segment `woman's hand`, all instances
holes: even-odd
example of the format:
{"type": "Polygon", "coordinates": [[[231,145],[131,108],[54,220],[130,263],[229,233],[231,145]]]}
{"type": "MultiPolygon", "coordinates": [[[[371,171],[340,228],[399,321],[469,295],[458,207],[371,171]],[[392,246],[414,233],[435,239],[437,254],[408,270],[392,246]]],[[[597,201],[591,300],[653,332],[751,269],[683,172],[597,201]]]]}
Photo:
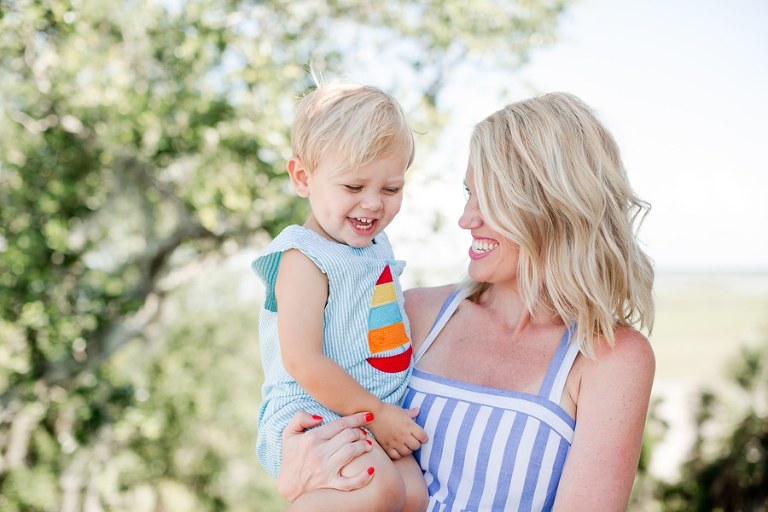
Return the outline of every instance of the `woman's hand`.
{"type": "Polygon", "coordinates": [[[359,413],[339,419],[318,427],[322,422],[322,418],[305,412],[300,412],[295,415],[283,431],[283,458],[281,468],[276,480],[278,492],[288,500],[292,502],[305,492],[323,488],[330,488],[342,490],[353,490],[365,486],[373,477],[374,467],[354,475],[342,475],[341,470],[351,461],[370,450],[372,445],[365,430],[361,428],[372,420],[370,413],[359,413]]]}

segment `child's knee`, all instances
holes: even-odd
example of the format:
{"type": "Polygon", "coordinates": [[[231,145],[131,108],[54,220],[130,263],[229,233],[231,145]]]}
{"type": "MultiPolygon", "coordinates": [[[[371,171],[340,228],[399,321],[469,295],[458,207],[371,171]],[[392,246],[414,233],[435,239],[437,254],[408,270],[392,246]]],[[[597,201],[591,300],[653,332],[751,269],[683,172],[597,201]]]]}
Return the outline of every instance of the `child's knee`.
{"type": "Polygon", "coordinates": [[[428,492],[422,471],[415,459],[412,457],[406,457],[392,462],[400,473],[405,485],[405,500],[403,512],[424,512],[427,508],[429,499],[428,492]]]}
{"type": "Polygon", "coordinates": [[[375,496],[372,501],[370,510],[376,512],[399,512],[413,509],[405,509],[406,503],[406,487],[400,474],[392,465],[378,468],[368,487],[373,487],[371,490],[375,496]]]}
{"type": "Polygon", "coordinates": [[[405,485],[405,496],[404,505],[402,509],[403,512],[424,512],[428,505],[428,493],[425,485],[405,485]]]}
{"type": "Polygon", "coordinates": [[[423,512],[426,510],[429,503],[429,496],[426,487],[422,486],[416,487],[410,486],[412,487],[406,487],[405,492],[405,503],[403,506],[403,512],[423,512]]]}

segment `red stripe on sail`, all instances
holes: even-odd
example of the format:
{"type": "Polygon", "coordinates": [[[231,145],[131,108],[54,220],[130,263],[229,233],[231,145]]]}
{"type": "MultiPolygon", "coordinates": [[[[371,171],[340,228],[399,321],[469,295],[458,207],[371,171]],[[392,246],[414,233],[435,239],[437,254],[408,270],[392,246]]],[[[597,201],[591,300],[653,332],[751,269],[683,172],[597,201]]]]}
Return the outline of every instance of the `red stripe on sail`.
{"type": "Polygon", "coordinates": [[[406,370],[410,365],[412,353],[412,347],[409,346],[405,352],[393,356],[385,357],[373,357],[367,358],[367,362],[376,369],[386,373],[397,373],[406,370]]]}

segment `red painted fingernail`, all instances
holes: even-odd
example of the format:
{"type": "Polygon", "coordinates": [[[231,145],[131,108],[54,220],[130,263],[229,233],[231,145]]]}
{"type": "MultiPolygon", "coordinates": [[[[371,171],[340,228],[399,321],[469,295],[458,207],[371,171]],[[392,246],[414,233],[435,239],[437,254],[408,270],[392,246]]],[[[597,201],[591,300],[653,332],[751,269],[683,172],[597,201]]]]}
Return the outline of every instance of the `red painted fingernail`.
{"type": "Polygon", "coordinates": [[[322,416],[316,415],[312,415],[312,418],[316,420],[321,420],[323,419],[322,416]]]}
{"type": "Polygon", "coordinates": [[[373,421],[374,417],[373,413],[369,412],[368,411],[365,415],[365,420],[369,422],[372,421],[373,421]]]}
{"type": "Polygon", "coordinates": [[[372,445],[372,441],[371,441],[367,439],[365,440],[366,442],[369,446],[372,445]]]}
{"type": "Polygon", "coordinates": [[[367,431],[365,429],[361,428],[360,429],[363,434],[363,435],[367,437],[367,431]]]}
{"type": "Polygon", "coordinates": [[[369,467],[367,470],[368,475],[373,475],[374,471],[375,471],[373,467],[369,467]]]}

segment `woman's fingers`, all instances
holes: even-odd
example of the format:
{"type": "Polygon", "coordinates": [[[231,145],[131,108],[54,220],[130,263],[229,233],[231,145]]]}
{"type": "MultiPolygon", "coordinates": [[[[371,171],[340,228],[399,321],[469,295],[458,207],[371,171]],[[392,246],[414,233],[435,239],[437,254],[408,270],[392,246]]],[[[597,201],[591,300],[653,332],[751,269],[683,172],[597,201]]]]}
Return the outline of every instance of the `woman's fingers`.
{"type": "Polygon", "coordinates": [[[332,438],[327,440],[325,448],[327,455],[328,464],[333,467],[340,469],[347,465],[351,461],[372,449],[372,442],[365,430],[361,428],[351,427],[338,433],[332,438]]]}
{"type": "Polygon", "coordinates": [[[322,416],[312,415],[304,411],[300,411],[291,418],[283,432],[283,436],[295,434],[300,434],[304,432],[308,429],[320,425],[323,420],[322,416]]]}
{"type": "Polygon", "coordinates": [[[371,450],[372,448],[372,442],[367,439],[361,439],[352,443],[348,443],[332,454],[328,461],[328,465],[340,468],[335,474],[331,487],[337,489],[348,491],[357,489],[367,485],[370,481],[375,471],[375,467],[369,467],[354,474],[343,475],[341,470],[356,458],[371,450]]]}
{"type": "Polygon", "coordinates": [[[370,468],[352,475],[342,475],[341,471],[348,463],[371,449],[372,445],[365,430],[360,428],[374,419],[370,413],[360,413],[338,419],[322,425],[322,418],[301,411],[290,420],[283,432],[283,462],[276,480],[279,493],[291,502],[305,492],[322,488],[332,488],[346,490],[356,489],[368,484],[375,470],[370,468]]]}
{"type": "MultiPolygon", "coordinates": [[[[346,416],[325,424],[313,430],[320,439],[331,439],[341,432],[348,429],[354,429],[359,428],[371,422],[373,418],[372,416],[368,417],[371,413],[363,412],[348,416],[346,416]]],[[[295,415],[293,419],[297,419],[295,415]]]]}
{"type": "Polygon", "coordinates": [[[346,491],[352,491],[363,487],[369,483],[373,477],[375,471],[373,467],[370,467],[354,475],[345,476],[339,475],[337,482],[334,488],[346,491]]]}

